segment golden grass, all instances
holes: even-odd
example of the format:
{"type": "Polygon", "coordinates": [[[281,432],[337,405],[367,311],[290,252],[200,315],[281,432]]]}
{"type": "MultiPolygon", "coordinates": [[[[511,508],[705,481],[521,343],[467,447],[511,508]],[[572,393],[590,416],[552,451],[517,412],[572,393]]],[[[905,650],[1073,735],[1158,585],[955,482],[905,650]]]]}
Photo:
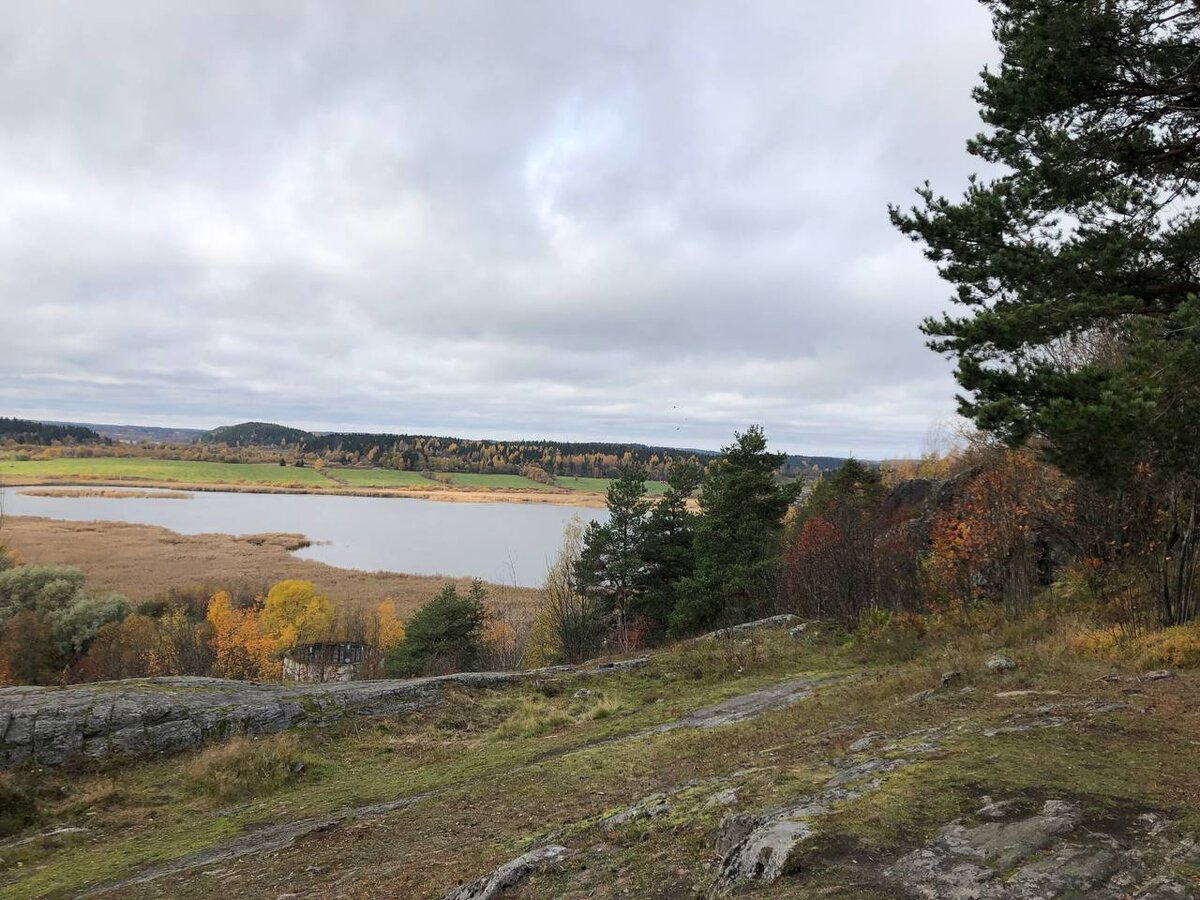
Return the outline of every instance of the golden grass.
{"type": "MultiPolygon", "coordinates": [[[[160,527],[130,523],[73,522],[31,517],[5,517],[1,543],[16,551],[24,563],[76,565],[86,573],[89,591],[116,591],[136,601],[159,599],[172,589],[200,587],[252,595],[285,578],[312,581],[320,592],[336,602],[371,606],[388,597],[396,601],[401,615],[408,615],[453,580],[464,591],[471,580],[340,568],[294,556],[288,550],[303,545],[304,536],[280,534],[235,536],[223,534],[183,535],[160,527]]],[[[497,585],[488,587],[493,602],[532,608],[540,596],[540,590],[497,585]]]]}
{"type": "Polygon", "coordinates": [[[1129,634],[1118,627],[1085,630],[1072,635],[1070,645],[1076,652],[1116,662],[1127,663],[1143,669],[1170,667],[1200,667],[1200,621],[1137,634],[1129,634]]]}
{"type": "Polygon", "coordinates": [[[301,750],[299,737],[294,731],[259,737],[237,737],[227,742],[210,746],[202,750],[183,766],[184,783],[191,792],[226,801],[265,796],[305,776],[309,771],[311,762],[301,750]]]}
{"type": "Polygon", "coordinates": [[[163,489],[147,490],[135,490],[112,488],[26,488],[20,492],[28,496],[68,498],[152,499],[192,499],[192,494],[188,492],[163,489]]]}

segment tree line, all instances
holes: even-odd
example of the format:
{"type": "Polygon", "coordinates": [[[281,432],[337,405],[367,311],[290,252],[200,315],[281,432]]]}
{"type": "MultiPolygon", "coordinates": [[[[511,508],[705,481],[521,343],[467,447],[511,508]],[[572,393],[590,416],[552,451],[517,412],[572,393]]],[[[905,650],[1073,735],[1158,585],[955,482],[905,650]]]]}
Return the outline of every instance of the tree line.
{"type": "Polygon", "coordinates": [[[0,442],[11,442],[15,444],[46,446],[57,444],[112,444],[111,440],[104,438],[93,430],[84,426],[53,424],[16,418],[0,417],[0,442]]]}
{"type": "Polygon", "coordinates": [[[784,454],[769,452],[763,430],[755,425],[741,434],[704,468],[685,460],[668,472],[668,491],[656,502],[644,497],[646,471],[637,464],[626,465],[607,491],[608,520],[570,528],[544,585],[544,604],[533,626],[529,653],[532,663],[576,662],[600,652],[627,651],[674,636],[684,636],[777,612],[779,607],[785,522],[803,483],[781,481],[778,472],[784,454]]]}

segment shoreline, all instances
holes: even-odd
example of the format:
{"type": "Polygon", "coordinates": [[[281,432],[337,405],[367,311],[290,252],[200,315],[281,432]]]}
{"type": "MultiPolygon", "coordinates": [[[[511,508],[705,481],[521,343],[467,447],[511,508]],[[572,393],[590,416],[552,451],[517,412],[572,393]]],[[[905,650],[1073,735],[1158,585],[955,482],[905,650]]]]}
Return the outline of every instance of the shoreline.
{"type": "Polygon", "coordinates": [[[602,508],[606,506],[604,494],[585,492],[456,488],[452,486],[424,488],[371,488],[338,486],[334,482],[330,487],[292,486],[261,484],[187,482],[169,480],[73,477],[5,477],[0,486],[7,488],[42,487],[82,487],[155,489],[179,491],[278,494],[301,494],[432,500],[442,502],[473,503],[540,503],[587,508],[602,508]]]}
{"type": "MultiPolygon", "coordinates": [[[[301,533],[253,533],[207,532],[189,535],[160,526],[108,520],[73,521],[42,516],[5,516],[0,541],[17,552],[24,563],[74,565],[83,570],[90,591],[117,591],[135,602],[159,599],[171,591],[200,587],[252,594],[262,592],[274,582],[290,578],[309,580],[332,600],[365,608],[388,597],[393,600],[408,615],[449,582],[468,589],[472,578],[341,567],[295,555],[293,551],[311,540],[301,533]]],[[[541,589],[486,581],[492,606],[530,611],[540,599],[541,589]]]]}

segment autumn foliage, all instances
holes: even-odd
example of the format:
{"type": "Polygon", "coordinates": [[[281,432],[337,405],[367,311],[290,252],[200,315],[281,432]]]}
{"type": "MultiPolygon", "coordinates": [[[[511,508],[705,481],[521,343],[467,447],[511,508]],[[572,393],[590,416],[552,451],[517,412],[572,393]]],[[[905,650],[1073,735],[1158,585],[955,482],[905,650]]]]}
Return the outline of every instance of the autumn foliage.
{"type": "Polygon", "coordinates": [[[1057,471],[1038,461],[1028,452],[1004,450],[995,452],[968,478],[952,501],[935,515],[932,524],[927,568],[936,597],[965,604],[987,597],[1001,600],[1014,609],[1029,606],[1039,578],[1039,567],[1046,572],[1049,536],[1069,518],[1067,483],[1057,471]]]}
{"type": "Polygon", "coordinates": [[[260,631],[257,607],[235,609],[227,592],[222,591],[214,595],[208,607],[207,618],[214,630],[213,637],[215,656],[213,671],[219,677],[248,680],[277,679],[281,674],[280,642],[277,636],[265,635],[260,631]]]}

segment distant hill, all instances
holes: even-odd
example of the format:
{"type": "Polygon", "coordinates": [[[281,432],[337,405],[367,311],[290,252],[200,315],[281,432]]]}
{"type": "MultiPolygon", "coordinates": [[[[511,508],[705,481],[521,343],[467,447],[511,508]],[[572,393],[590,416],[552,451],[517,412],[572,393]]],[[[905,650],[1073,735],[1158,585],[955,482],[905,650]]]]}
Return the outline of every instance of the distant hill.
{"type": "Polygon", "coordinates": [[[105,443],[106,439],[94,430],[80,425],[51,423],[13,418],[0,417],[0,440],[9,440],[24,444],[31,444],[48,446],[53,443],[65,443],[88,444],[105,443]]]}
{"type": "Polygon", "coordinates": [[[782,474],[789,477],[808,476],[835,471],[846,462],[846,458],[836,457],[796,455],[789,454],[786,459],[781,469],[782,474]]]}
{"type": "MultiPolygon", "coordinates": [[[[642,463],[652,480],[663,480],[672,463],[688,460],[703,464],[718,454],[713,451],[674,448],[633,443],[469,439],[456,437],[387,433],[311,432],[271,423],[252,422],[213,429],[197,438],[202,443],[241,447],[286,448],[317,455],[334,464],[351,465],[370,464],[399,470],[510,474],[540,470],[550,476],[615,477],[626,463],[642,463]]],[[[810,476],[836,469],[845,460],[829,457],[789,456],[782,473],[789,476],[810,476]]]]}
{"type": "Polygon", "coordinates": [[[177,428],[152,426],[67,422],[52,422],[47,424],[78,426],[91,429],[103,437],[122,443],[152,443],[175,444],[191,443],[203,433],[202,429],[177,428]]]}
{"type": "Polygon", "coordinates": [[[273,423],[257,422],[247,422],[241,424],[219,427],[203,433],[196,439],[199,443],[246,447],[299,447],[315,436],[307,431],[273,423]]]}

